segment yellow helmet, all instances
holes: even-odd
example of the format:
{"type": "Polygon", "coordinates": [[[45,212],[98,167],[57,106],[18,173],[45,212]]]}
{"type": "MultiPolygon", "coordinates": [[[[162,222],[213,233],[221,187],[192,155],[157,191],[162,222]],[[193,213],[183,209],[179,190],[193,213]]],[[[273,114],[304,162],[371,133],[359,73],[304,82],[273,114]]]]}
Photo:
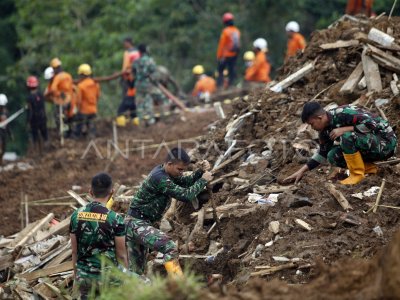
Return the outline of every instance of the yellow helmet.
{"type": "Polygon", "coordinates": [[[204,74],[204,67],[201,65],[197,65],[193,67],[192,71],[194,75],[199,75],[204,74]]]}
{"type": "Polygon", "coordinates": [[[91,66],[88,64],[81,64],[78,69],[78,74],[80,75],[84,75],[88,76],[92,74],[91,66]]]}
{"type": "Polygon", "coordinates": [[[243,57],[245,61],[250,61],[254,60],[255,56],[254,52],[252,51],[247,51],[245,52],[243,57]]]}
{"type": "Polygon", "coordinates": [[[56,57],[57,58],[53,58],[50,63],[50,65],[52,68],[56,68],[62,65],[61,61],[60,59],[56,57]]]}

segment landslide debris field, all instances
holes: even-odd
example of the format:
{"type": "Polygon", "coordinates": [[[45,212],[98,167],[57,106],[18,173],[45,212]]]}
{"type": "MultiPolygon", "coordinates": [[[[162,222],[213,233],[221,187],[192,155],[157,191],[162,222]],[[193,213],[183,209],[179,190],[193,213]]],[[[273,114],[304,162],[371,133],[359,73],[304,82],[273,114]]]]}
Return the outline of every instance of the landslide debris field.
{"type": "MultiPolygon", "coordinates": [[[[304,102],[315,99],[324,105],[355,103],[387,118],[399,134],[400,97],[396,93],[397,82],[393,73],[400,73],[399,55],[400,33],[399,18],[388,19],[384,16],[377,19],[345,18],[328,29],[315,32],[305,52],[284,65],[277,80],[282,80],[312,62],[312,70],[279,93],[264,88],[234,100],[227,118],[209,126],[207,132],[190,152],[193,158],[209,160],[214,169],[215,178],[208,195],[211,199],[200,211],[195,212],[191,205],[183,204],[172,205],[167,217],[160,226],[179,242],[182,264],[189,267],[211,286],[203,295],[205,299],[260,299],[267,296],[272,299],[289,299],[298,298],[299,293],[310,299],[393,299],[398,297],[399,260],[398,256],[399,236],[387,247],[399,225],[399,209],[380,207],[374,212],[368,210],[374,206],[383,178],[385,183],[379,204],[396,207],[400,205],[400,164],[380,164],[378,174],[369,176],[356,186],[342,186],[336,180],[341,176],[328,166],[323,166],[307,174],[298,185],[282,185],[282,179],[298,169],[316,149],[316,132],[301,123],[300,114],[304,102]],[[371,74],[365,69],[350,88],[342,89],[360,62],[366,64],[378,62],[378,73],[371,74]],[[392,45],[384,47],[370,40],[367,35],[372,27],[388,33],[396,39],[392,45]],[[381,79],[382,89],[371,91],[371,76],[381,79]],[[337,191],[349,202],[350,207],[337,201],[337,191]],[[367,77],[367,86],[358,83],[363,76],[367,77]],[[214,205],[218,221],[212,212],[214,205]]],[[[74,140],[61,149],[55,142],[49,153],[34,161],[26,158],[35,168],[25,171],[14,170],[1,173],[2,194],[0,199],[5,213],[1,222],[3,235],[7,236],[20,230],[21,193],[25,193],[33,200],[65,195],[72,185],[81,185],[85,191],[93,174],[106,168],[108,160],[98,158],[92,151],[85,161],[80,159],[87,145],[74,140]]],[[[196,113],[183,122],[176,118],[149,128],[119,130],[120,145],[127,138],[153,138],[155,143],[199,136],[206,132],[205,128],[217,118],[214,113],[196,113]]],[[[109,166],[109,172],[119,183],[131,188],[138,185],[140,181],[164,155],[152,160],[155,150],[145,154],[144,160],[137,154],[125,159],[118,157],[109,166]]],[[[54,212],[59,220],[68,216],[73,209],[64,207],[38,206],[30,210],[31,221],[44,217],[48,212],[54,212]]],[[[111,126],[103,126],[105,135],[101,149],[105,151],[105,140],[112,137],[111,126]]],[[[117,210],[125,213],[128,204],[122,196],[117,210]]],[[[37,281],[31,280],[28,287],[34,287],[37,281]]],[[[53,277],[54,284],[61,278],[53,277]]]]}

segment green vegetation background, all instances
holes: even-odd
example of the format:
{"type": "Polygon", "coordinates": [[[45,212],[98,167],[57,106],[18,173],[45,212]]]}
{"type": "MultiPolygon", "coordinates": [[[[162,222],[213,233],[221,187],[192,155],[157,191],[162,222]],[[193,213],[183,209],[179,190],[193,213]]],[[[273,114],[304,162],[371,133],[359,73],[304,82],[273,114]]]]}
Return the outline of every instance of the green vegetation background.
{"type": "MultiPolygon", "coordinates": [[[[222,28],[221,15],[228,10],[236,16],[236,24],[242,32],[242,52],[250,50],[253,39],[260,37],[266,38],[269,44],[269,57],[274,69],[278,68],[282,63],[286,45],[285,24],[292,19],[300,23],[302,33],[309,39],[311,32],[317,29],[324,28],[342,15],[345,9],[347,0],[238,0],[232,1],[210,0],[85,0],[1,0],[0,5],[0,93],[5,93],[10,101],[8,108],[11,113],[20,108],[26,101],[25,77],[32,74],[40,77],[42,90],[46,86],[42,75],[51,58],[57,56],[62,60],[64,69],[74,76],[80,63],[89,63],[93,68],[95,75],[107,75],[120,70],[122,62],[122,38],[129,36],[137,43],[147,43],[157,63],[168,67],[185,91],[189,91],[194,84],[190,69],[196,64],[203,64],[208,73],[212,74],[216,67],[215,53],[219,36],[222,28]]],[[[102,84],[103,93],[100,104],[100,116],[112,116],[121,98],[121,90],[117,81],[102,84]]],[[[21,154],[26,150],[28,139],[24,116],[11,124],[15,139],[7,147],[9,151],[16,151],[21,154]]],[[[375,0],[374,8],[377,14],[390,11],[393,0],[375,0]]],[[[238,63],[240,73],[243,68],[241,58],[238,63]]],[[[396,8],[395,15],[400,11],[396,8]]]]}

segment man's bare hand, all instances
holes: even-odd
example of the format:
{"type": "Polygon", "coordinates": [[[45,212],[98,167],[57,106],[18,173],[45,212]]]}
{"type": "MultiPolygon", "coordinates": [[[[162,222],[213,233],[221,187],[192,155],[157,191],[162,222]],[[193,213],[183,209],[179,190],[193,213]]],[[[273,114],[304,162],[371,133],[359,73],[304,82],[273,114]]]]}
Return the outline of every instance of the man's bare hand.
{"type": "Polygon", "coordinates": [[[287,177],[283,180],[283,183],[290,183],[294,181],[295,185],[296,184],[300,181],[304,174],[308,169],[307,164],[300,169],[291,175],[287,177]]]}
{"type": "Polygon", "coordinates": [[[211,165],[210,164],[207,160],[204,160],[200,162],[199,163],[198,165],[201,170],[205,172],[210,170],[211,169],[211,165]]]}
{"type": "Polygon", "coordinates": [[[207,171],[206,170],[202,176],[202,178],[206,180],[208,182],[212,180],[213,180],[213,176],[211,172],[207,171]]]}

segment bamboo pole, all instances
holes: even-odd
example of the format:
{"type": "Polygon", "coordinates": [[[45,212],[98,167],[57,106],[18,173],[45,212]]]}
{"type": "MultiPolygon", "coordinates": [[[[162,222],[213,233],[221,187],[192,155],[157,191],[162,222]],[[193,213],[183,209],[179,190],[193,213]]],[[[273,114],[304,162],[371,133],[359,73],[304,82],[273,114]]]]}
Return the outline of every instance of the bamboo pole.
{"type": "Polygon", "coordinates": [[[26,223],[25,221],[26,227],[29,223],[29,212],[28,201],[28,197],[25,193],[24,197],[25,211],[25,217],[26,223]]]}
{"type": "Polygon", "coordinates": [[[377,210],[380,202],[384,187],[385,187],[386,180],[384,179],[383,179],[377,196],[375,204],[373,209],[373,213],[376,213],[377,210]]]}

